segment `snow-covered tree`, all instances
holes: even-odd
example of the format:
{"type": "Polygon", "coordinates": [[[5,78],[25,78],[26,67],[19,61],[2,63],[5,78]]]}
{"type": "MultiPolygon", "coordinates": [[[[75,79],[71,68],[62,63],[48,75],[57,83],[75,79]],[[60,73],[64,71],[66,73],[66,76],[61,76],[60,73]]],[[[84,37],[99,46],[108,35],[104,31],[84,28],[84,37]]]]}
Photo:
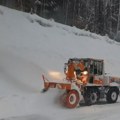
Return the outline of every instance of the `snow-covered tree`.
{"type": "Polygon", "coordinates": [[[27,12],[33,11],[40,16],[48,19],[53,18],[55,21],[60,22],[64,24],[75,26],[79,28],[84,29],[103,35],[108,34],[112,39],[120,30],[120,0],[0,0],[0,4],[13,8],[27,12]]]}

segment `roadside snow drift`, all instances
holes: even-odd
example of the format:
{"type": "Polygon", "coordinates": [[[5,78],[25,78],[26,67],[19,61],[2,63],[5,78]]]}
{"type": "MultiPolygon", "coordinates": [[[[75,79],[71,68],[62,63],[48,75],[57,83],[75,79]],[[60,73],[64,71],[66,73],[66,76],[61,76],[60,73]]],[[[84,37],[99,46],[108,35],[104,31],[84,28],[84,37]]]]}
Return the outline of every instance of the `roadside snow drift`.
{"type": "Polygon", "coordinates": [[[112,120],[114,119],[119,120],[120,116],[119,112],[120,110],[120,105],[119,101],[115,104],[107,104],[103,102],[96,105],[90,106],[82,106],[78,108],[74,109],[67,109],[61,106],[59,102],[60,91],[55,89],[56,90],[51,90],[44,94],[40,92],[43,87],[43,82],[40,75],[44,74],[51,80],[61,80],[65,78],[63,71],[64,63],[70,58],[76,57],[80,58],[83,57],[88,58],[88,57],[92,58],[105,59],[105,71],[110,75],[120,77],[120,53],[119,55],[120,48],[120,44],[111,40],[106,36],[104,37],[91,33],[88,31],[80,30],[74,27],[70,27],[65,25],[59,24],[53,21],[43,19],[34,14],[25,13],[17,11],[4,7],[0,6],[0,120],[62,120],[112,120]],[[55,74],[53,77],[53,72],[55,74]]]}

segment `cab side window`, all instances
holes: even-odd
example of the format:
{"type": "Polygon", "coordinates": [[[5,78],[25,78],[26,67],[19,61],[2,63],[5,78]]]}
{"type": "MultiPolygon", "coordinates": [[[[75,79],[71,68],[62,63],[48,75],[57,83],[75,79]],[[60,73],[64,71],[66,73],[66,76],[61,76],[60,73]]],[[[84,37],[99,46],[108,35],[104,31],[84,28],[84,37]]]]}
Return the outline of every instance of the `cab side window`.
{"type": "Polygon", "coordinates": [[[93,61],[91,65],[90,63],[90,73],[96,75],[102,75],[103,73],[103,62],[101,61],[93,61]]]}
{"type": "Polygon", "coordinates": [[[103,73],[103,62],[99,61],[97,61],[96,63],[95,61],[94,70],[94,74],[97,75],[102,75],[103,73]]]}

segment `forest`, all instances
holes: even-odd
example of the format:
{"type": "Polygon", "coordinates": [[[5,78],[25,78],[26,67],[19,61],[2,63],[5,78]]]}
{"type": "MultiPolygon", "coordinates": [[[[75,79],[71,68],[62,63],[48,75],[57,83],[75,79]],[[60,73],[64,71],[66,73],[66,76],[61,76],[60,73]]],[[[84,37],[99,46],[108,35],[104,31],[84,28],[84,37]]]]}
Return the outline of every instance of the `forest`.
{"type": "Polygon", "coordinates": [[[115,40],[119,42],[120,42],[120,0],[0,0],[0,5],[3,5],[14,9],[19,10],[33,14],[35,14],[35,13],[40,16],[47,19],[52,19],[57,22],[68,25],[78,27],[76,28],[84,29],[88,31],[102,35],[106,35],[115,40]]]}

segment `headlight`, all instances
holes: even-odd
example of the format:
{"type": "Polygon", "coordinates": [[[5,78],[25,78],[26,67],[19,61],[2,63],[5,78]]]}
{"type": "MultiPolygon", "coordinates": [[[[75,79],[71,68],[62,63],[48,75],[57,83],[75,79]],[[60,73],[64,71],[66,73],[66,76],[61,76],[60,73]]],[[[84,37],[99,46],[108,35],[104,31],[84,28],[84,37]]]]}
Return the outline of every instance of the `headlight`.
{"type": "Polygon", "coordinates": [[[89,72],[85,71],[81,73],[83,73],[83,75],[87,75],[88,73],[89,72]]]}

